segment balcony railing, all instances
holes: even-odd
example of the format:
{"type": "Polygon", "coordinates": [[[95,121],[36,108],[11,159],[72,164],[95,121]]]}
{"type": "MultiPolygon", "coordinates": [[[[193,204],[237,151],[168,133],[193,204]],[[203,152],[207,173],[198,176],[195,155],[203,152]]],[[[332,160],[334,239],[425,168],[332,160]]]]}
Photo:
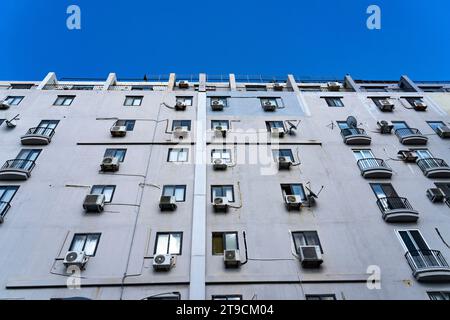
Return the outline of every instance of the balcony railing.
{"type": "Polygon", "coordinates": [[[26,135],[38,135],[45,136],[50,138],[54,136],[55,130],[51,128],[45,127],[33,127],[35,128],[31,128],[27,131],[26,135]]]}
{"type": "Polygon", "coordinates": [[[377,200],[377,204],[381,211],[384,212],[388,212],[392,210],[403,209],[413,210],[413,208],[410,204],[407,198],[399,197],[384,197],[377,200]]]}
{"type": "Polygon", "coordinates": [[[367,135],[366,131],[364,129],[360,128],[348,128],[344,129],[341,129],[341,134],[344,138],[349,136],[356,135],[367,135]]]}
{"type": "Polygon", "coordinates": [[[20,159],[12,159],[14,160],[9,160],[5,162],[5,163],[1,169],[3,172],[3,170],[16,169],[24,171],[29,171],[29,172],[33,169],[35,165],[35,161],[34,160],[20,159]]]}
{"type": "Polygon", "coordinates": [[[11,206],[9,202],[1,201],[0,202],[0,223],[2,223],[4,217],[10,208],[11,206]]]}
{"type": "Polygon", "coordinates": [[[401,128],[395,130],[395,135],[396,133],[397,137],[401,138],[413,135],[422,135],[422,134],[419,129],[413,128],[401,128]]]}
{"type": "Polygon", "coordinates": [[[443,256],[440,251],[427,249],[425,250],[415,250],[406,252],[405,256],[413,272],[414,277],[419,281],[440,282],[448,282],[450,279],[450,268],[447,262],[443,256]]]}
{"type": "Polygon", "coordinates": [[[392,175],[392,169],[388,166],[384,160],[376,158],[365,158],[357,161],[357,164],[360,170],[363,177],[368,178],[390,178],[392,175]]]}
{"type": "Polygon", "coordinates": [[[421,171],[425,171],[429,169],[443,167],[448,167],[447,163],[442,159],[436,158],[425,158],[417,161],[418,166],[423,170],[421,171]]]}
{"type": "Polygon", "coordinates": [[[44,86],[43,90],[69,90],[88,91],[98,91],[103,89],[103,85],[81,85],[61,84],[48,84],[44,86]]]}

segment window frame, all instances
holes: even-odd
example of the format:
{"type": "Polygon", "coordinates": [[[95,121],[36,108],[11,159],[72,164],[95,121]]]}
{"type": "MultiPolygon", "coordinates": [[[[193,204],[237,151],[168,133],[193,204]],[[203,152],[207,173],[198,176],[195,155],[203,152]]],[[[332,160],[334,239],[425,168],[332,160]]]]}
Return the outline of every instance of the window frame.
{"type": "Polygon", "coordinates": [[[338,108],[345,107],[345,106],[342,100],[343,100],[343,97],[339,96],[339,97],[326,96],[328,97],[322,97],[326,102],[328,107],[334,107],[338,108]],[[336,102],[337,101],[340,103],[336,104],[336,102]]]}
{"type": "Polygon", "coordinates": [[[56,99],[53,104],[53,106],[65,106],[63,107],[71,106],[76,97],[76,95],[58,95],[56,99]],[[58,102],[61,98],[62,99],[62,103],[58,103],[58,102]],[[70,103],[68,104],[66,104],[66,100],[67,101],[70,100],[70,103]]]}
{"type": "Polygon", "coordinates": [[[192,124],[191,120],[187,120],[175,119],[176,120],[172,120],[172,131],[173,131],[175,127],[187,127],[189,132],[190,130],[191,132],[191,124],[192,124]],[[176,123],[179,123],[177,126],[176,123]],[[182,124],[185,123],[185,125],[182,124]]]}
{"type": "Polygon", "coordinates": [[[20,104],[23,100],[26,97],[24,96],[8,96],[3,100],[12,106],[16,106],[20,105],[20,104]],[[13,102],[8,102],[8,100],[11,100],[12,98],[13,102]],[[19,100],[18,102],[14,102],[17,100],[19,100]]]}
{"type": "Polygon", "coordinates": [[[115,157],[119,158],[119,162],[124,162],[124,161],[126,157],[127,149],[125,148],[106,148],[104,153],[104,157],[115,157]],[[117,152],[122,152],[123,155],[121,156],[117,156],[117,152]]]}
{"type": "Polygon", "coordinates": [[[188,162],[189,160],[189,148],[169,148],[168,151],[167,162],[176,162],[174,163],[181,162],[188,162]],[[169,159],[171,159],[171,153],[173,152],[177,152],[177,157],[176,155],[177,160],[173,161],[169,159]],[[180,160],[180,154],[184,153],[182,152],[186,153],[186,159],[184,160],[180,160]]]}
{"type": "Polygon", "coordinates": [[[125,126],[128,132],[134,131],[134,127],[135,127],[136,120],[130,119],[119,119],[115,122],[114,126],[125,126]]]}
{"type": "Polygon", "coordinates": [[[281,128],[285,131],[286,131],[285,122],[281,120],[268,120],[270,121],[265,121],[266,125],[266,128],[268,132],[271,132],[271,129],[274,128],[281,128]],[[274,124],[280,124],[281,122],[282,126],[281,127],[274,124]]]}
{"type": "Polygon", "coordinates": [[[179,188],[183,188],[183,200],[179,200],[175,199],[176,202],[185,202],[186,200],[186,196],[187,186],[185,185],[164,185],[162,189],[162,195],[165,195],[165,190],[168,188],[173,188],[174,191],[172,195],[170,196],[174,196],[176,199],[176,189],[179,188]]]}
{"type": "Polygon", "coordinates": [[[230,201],[227,196],[219,196],[222,197],[227,197],[228,201],[228,202],[233,203],[235,202],[234,185],[211,185],[211,189],[210,187],[211,193],[211,201],[213,201],[214,197],[214,190],[219,188],[222,189],[221,192],[221,194],[227,194],[226,190],[227,188],[231,188],[231,192],[232,200],[230,201]]]}
{"type": "Polygon", "coordinates": [[[74,233],[68,251],[74,251],[73,245],[74,247],[76,237],[82,237],[84,236],[85,238],[82,250],[80,251],[84,251],[87,241],[88,237],[91,236],[97,236],[94,252],[91,254],[87,254],[86,252],[86,255],[90,257],[94,257],[96,254],[100,241],[101,237],[101,233],[95,232],[97,233],[74,233]]]}
{"type": "Polygon", "coordinates": [[[233,249],[227,249],[226,244],[226,235],[230,234],[235,235],[236,243],[236,250],[239,250],[239,236],[238,231],[227,231],[223,232],[217,231],[219,232],[212,232],[212,255],[215,256],[223,256],[225,250],[235,250],[233,249]],[[214,249],[214,240],[215,236],[221,236],[222,240],[222,246],[223,250],[221,252],[217,253],[215,253],[214,249]]]}
{"type": "Polygon", "coordinates": [[[176,102],[181,102],[185,103],[187,107],[191,107],[193,104],[193,96],[176,96],[176,102]]]}
{"type": "Polygon", "coordinates": [[[91,194],[97,195],[99,193],[93,193],[95,188],[102,188],[102,192],[99,194],[101,194],[105,195],[105,203],[111,203],[114,197],[114,196],[116,189],[116,185],[94,185],[91,187],[90,194],[91,194]],[[110,196],[109,200],[107,199],[105,193],[104,193],[106,188],[112,188],[111,196],[110,196]]]}
{"type": "Polygon", "coordinates": [[[445,122],[443,121],[426,121],[426,122],[432,130],[436,133],[437,133],[437,129],[442,126],[446,126],[445,122]],[[432,124],[438,124],[439,122],[439,125],[434,128],[432,124]]]}
{"type": "Polygon", "coordinates": [[[232,154],[231,149],[212,149],[211,152],[211,161],[213,161],[217,159],[220,159],[226,162],[227,163],[232,163],[232,154]],[[220,153],[220,158],[216,158],[214,157],[214,153],[220,153]],[[223,156],[225,152],[229,154],[229,158],[226,158],[223,156]]]}
{"type": "Polygon", "coordinates": [[[215,130],[217,126],[218,127],[221,127],[222,129],[229,130],[230,128],[230,121],[228,120],[211,120],[211,130],[215,130]],[[223,125],[224,123],[225,125],[225,126],[223,125]]]}
{"type": "Polygon", "coordinates": [[[295,195],[300,196],[302,197],[302,201],[307,201],[305,189],[303,183],[281,183],[280,185],[283,197],[289,195],[295,195]],[[302,193],[303,194],[297,194],[293,193],[294,191],[292,187],[299,187],[302,193]],[[285,188],[288,187],[289,187],[291,191],[291,193],[289,194],[287,194],[285,188]]]}
{"type": "Polygon", "coordinates": [[[232,300],[243,300],[243,295],[239,294],[228,294],[226,295],[212,295],[211,300],[223,300],[227,301],[232,300]]]}
{"type": "Polygon", "coordinates": [[[278,157],[282,157],[289,158],[289,159],[291,162],[295,162],[294,155],[292,149],[289,149],[285,148],[283,149],[272,149],[272,153],[274,161],[276,162],[278,161],[278,157]],[[287,154],[282,154],[284,153],[289,153],[287,154]]]}
{"type": "Polygon", "coordinates": [[[292,239],[296,253],[299,254],[298,250],[298,246],[296,244],[295,235],[300,234],[302,234],[305,241],[305,246],[309,246],[318,245],[322,254],[324,254],[323,248],[321,243],[319,235],[317,230],[303,230],[299,231],[292,231],[291,234],[292,239]],[[307,234],[314,234],[316,238],[318,244],[309,244],[307,241],[306,233],[307,234]]]}
{"type": "Polygon", "coordinates": [[[210,106],[212,106],[214,101],[218,101],[223,103],[224,107],[224,108],[228,107],[228,98],[230,97],[222,96],[211,96],[213,97],[209,97],[210,101],[210,106]]]}
{"type": "Polygon", "coordinates": [[[124,101],[123,106],[132,107],[136,107],[141,106],[144,98],[144,96],[140,95],[128,95],[126,96],[124,101]],[[139,101],[139,104],[135,104],[135,101],[139,101]],[[130,100],[131,100],[131,104],[126,103],[130,100]]]}
{"type": "Polygon", "coordinates": [[[183,239],[183,233],[182,231],[178,231],[172,232],[168,231],[170,232],[157,232],[155,236],[155,240],[154,251],[153,255],[155,256],[161,254],[168,254],[180,256],[182,255],[183,239]],[[170,245],[170,240],[172,235],[180,235],[180,244],[178,249],[178,253],[169,253],[170,245]],[[159,237],[164,235],[168,235],[167,249],[167,253],[157,253],[157,252],[159,237]]]}

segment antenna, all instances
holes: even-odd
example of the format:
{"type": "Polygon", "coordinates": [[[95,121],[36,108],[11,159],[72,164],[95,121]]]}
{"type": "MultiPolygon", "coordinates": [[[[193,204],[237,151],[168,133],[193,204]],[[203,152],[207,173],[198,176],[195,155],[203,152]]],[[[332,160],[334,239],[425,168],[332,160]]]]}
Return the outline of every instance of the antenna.
{"type": "Polygon", "coordinates": [[[296,124],[293,124],[292,121],[288,120],[285,122],[287,123],[289,127],[288,132],[289,135],[294,135],[295,133],[294,131],[298,129],[298,125],[300,124],[301,120],[298,120],[296,124]]]}
{"type": "Polygon", "coordinates": [[[351,128],[357,128],[357,121],[355,117],[351,116],[349,116],[346,121],[346,122],[350,129],[351,128]]]}
{"type": "Polygon", "coordinates": [[[16,124],[16,120],[19,120],[19,114],[17,114],[14,118],[5,121],[8,128],[12,128],[16,127],[17,123],[16,124]]]}

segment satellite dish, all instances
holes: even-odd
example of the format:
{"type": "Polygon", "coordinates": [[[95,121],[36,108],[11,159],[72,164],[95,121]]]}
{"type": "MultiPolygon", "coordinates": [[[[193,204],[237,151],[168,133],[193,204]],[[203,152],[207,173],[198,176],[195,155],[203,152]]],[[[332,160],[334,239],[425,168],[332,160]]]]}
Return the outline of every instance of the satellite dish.
{"type": "Polygon", "coordinates": [[[356,128],[357,126],[357,121],[355,117],[351,116],[349,116],[346,121],[347,124],[349,128],[356,128]]]}
{"type": "Polygon", "coordinates": [[[298,128],[298,124],[299,126],[300,121],[297,122],[297,124],[293,124],[291,121],[287,120],[286,123],[287,123],[289,127],[288,132],[290,135],[294,135],[294,130],[297,130],[298,128]]]}
{"type": "Polygon", "coordinates": [[[5,121],[8,128],[15,128],[17,124],[16,120],[19,120],[19,114],[17,115],[13,118],[9,120],[7,120],[5,121]]]}

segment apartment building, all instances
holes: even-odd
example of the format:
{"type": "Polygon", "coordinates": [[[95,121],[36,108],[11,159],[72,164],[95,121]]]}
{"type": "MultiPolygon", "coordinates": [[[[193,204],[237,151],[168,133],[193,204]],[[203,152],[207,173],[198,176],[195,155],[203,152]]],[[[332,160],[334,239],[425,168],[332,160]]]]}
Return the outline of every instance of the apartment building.
{"type": "Polygon", "coordinates": [[[291,75],[280,78],[199,75],[189,77],[173,74],[140,80],[118,79],[114,73],[102,80],[60,79],[51,72],[42,81],[0,82],[0,270],[0,299],[64,299],[76,297],[90,299],[219,299],[223,300],[300,299],[450,299],[450,293],[450,160],[449,137],[450,83],[412,81],[407,75],[396,81],[355,80],[348,74],[340,81],[306,81],[291,75]]]}

